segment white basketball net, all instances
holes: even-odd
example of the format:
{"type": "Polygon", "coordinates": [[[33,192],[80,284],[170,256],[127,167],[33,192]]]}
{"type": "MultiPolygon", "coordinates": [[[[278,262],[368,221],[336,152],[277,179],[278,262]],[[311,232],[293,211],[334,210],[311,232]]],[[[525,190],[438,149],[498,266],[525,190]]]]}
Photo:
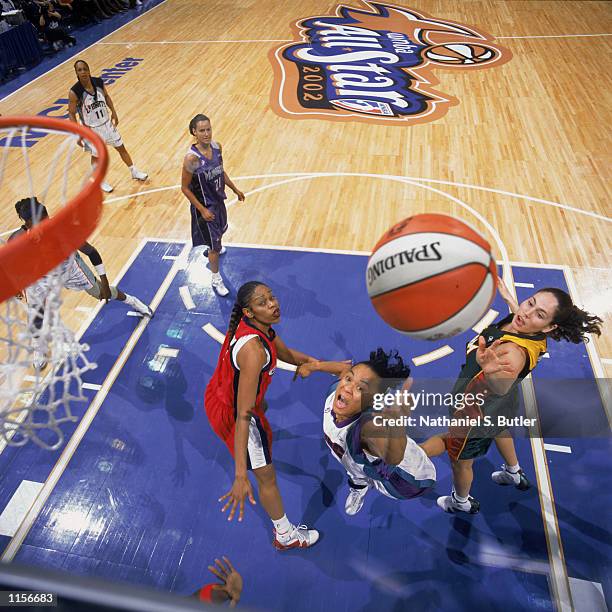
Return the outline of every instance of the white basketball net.
{"type": "MultiPolygon", "coordinates": [[[[6,445],[21,446],[31,440],[43,448],[54,450],[63,445],[65,433],[61,425],[78,419],[73,415],[72,402],[84,401],[81,375],[96,366],[89,362],[85,354],[89,347],[79,342],[72,331],[62,321],[61,314],[63,279],[71,257],[20,294],[0,304],[0,451],[6,445]]],[[[88,157],[73,155],[78,149],[78,134],[18,126],[0,129],[0,146],[3,150],[0,162],[0,183],[3,194],[3,219],[9,219],[10,228],[2,233],[1,241],[6,241],[22,222],[18,218],[14,205],[20,199],[36,197],[47,209],[51,216],[82,188],[84,181],[92,174],[88,157]],[[33,134],[40,138],[33,147],[33,134]]],[[[32,220],[38,222],[40,217],[32,203],[32,220]]],[[[28,257],[35,257],[36,253],[28,253],[28,257]]]]}

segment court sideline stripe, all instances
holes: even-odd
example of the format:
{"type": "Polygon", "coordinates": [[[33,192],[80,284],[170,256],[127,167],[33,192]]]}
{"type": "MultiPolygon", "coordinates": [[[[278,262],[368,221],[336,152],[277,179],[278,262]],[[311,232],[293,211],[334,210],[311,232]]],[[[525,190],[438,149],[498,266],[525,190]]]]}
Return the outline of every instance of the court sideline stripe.
{"type": "Polygon", "coordinates": [[[523,393],[526,417],[535,419],[535,424],[529,427],[531,445],[537,481],[537,486],[550,566],[550,578],[549,582],[552,588],[552,594],[557,604],[557,609],[563,612],[570,612],[574,610],[565,558],[562,544],[560,531],[544,443],[539,426],[539,417],[533,381],[530,373],[522,382],[521,386],[523,393]]]}
{"type": "MultiPolygon", "coordinates": [[[[122,45],[124,46],[134,44],[157,44],[161,45],[174,44],[230,44],[253,43],[297,43],[301,42],[293,39],[225,39],[227,40],[219,39],[215,40],[207,39],[201,40],[181,40],[145,41],[107,42],[98,44],[107,45],[122,45]]],[[[506,39],[537,39],[560,38],[604,37],[612,35],[609,33],[597,33],[595,34],[572,34],[550,35],[512,36],[495,36],[495,40],[506,39]]]]}
{"type": "Polygon", "coordinates": [[[115,42],[111,42],[99,43],[103,45],[120,45],[145,44],[158,44],[162,45],[173,44],[195,44],[222,43],[226,44],[243,43],[258,43],[281,42],[292,42],[292,40],[284,39],[263,39],[259,40],[253,39],[245,39],[243,40],[193,40],[171,41],[137,41],[115,42]]]}
{"type": "MultiPolygon", "coordinates": [[[[368,256],[372,253],[365,251],[311,247],[290,245],[281,245],[229,242],[224,242],[225,246],[237,248],[257,248],[273,250],[285,250],[303,252],[368,256]]],[[[500,265],[507,263],[514,267],[523,267],[547,269],[558,270],[562,271],[565,266],[560,264],[546,264],[518,261],[512,261],[506,262],[498,259],[497,263],[500,265]]],[[[167,238],[155,236],[147,236],[144,240],[151,242],[167,242],[179,244],[187,244],[187,239],[167,238]]]]}
{"type": "Polygon", "coordinates": [[[598,33],[594,34],[574,34],[552,35],[544,35],[522,36],[495,36],[495,40],[502,39],[535,39],[558,38],[570,38],[593,37],[602,37],[611,36],[612,34],[608,33],[598,33]]]}
{"type": "MultiPolygon", "coordinates": [[[[148,324],[149,319],[144,317],[133,332],[103,383],[101,389],[96,395],[64,449],[56,464],[52,469],[33,505],[29,510],[14,536],[10,541],[0,559],[3,562],[11,562],[17,553],[69,463],[107,396],[111,388],[148,324]]],[[[165,295],[179,270],[179,265],[175,261],[155,295],[150,305],[154,311],[165,295]]],[[[187,250],[188,246],[186,244],[183,251],[187,250]]]]}

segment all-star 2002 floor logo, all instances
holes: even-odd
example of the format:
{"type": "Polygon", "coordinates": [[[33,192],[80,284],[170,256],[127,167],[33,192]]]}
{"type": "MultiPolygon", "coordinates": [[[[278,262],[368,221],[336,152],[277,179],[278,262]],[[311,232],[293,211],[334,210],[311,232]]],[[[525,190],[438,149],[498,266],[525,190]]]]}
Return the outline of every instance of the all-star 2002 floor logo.
{"type": "Polygon", "coordinates": [[[299,20],[292,27],[298,41],[275,48],[269,54],[276,75],[271,98],[273,109],[282,116],[298,119],[311,118],[409,124],[430,122],[443,116],[450,106],[458,104],[458,99],[433,89],[439,82],[432,73],[436,67],[471,70],[498,66],[511,60],[511,52],[493,42],[493,37],[472,27],[430,17],[424,13],[390,4],[364,1],[365,9],[339,5],[334,16],[319,16],[299,20]]]}

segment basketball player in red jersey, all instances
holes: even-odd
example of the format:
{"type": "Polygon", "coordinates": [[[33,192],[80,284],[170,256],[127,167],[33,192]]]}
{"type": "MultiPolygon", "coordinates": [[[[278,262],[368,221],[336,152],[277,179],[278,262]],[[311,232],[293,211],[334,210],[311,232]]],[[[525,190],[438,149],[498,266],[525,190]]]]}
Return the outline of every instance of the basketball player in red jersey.
{"type": "Polygon", "coordinates": [[[500,279],[497,288],[511,310],[511,314],[486,328],[481,334],[467,345],[466,359],[454,388],[453,393],[481,394],[485,402],[480,406],[473,404],[455,412],[451,416],[458,420],[462,417],[480,418],[490,416],[492,425],[474,427],[452,426],[448,434],[432,437],[421,445],[429,457],[448,451],[453,474],[453,489],[450,495],[439,497],[437,501],[439,507],[450,513],[461,511],[474,514],[479,511],[480,503],[469,494],[473,478],[472,464],[475,459],[486,454],[493,440],[505,461],[501,470],[491,473],[492,480],[497,484],[514,486],[520,490],[527,490],[530,485],[518,462],[513,440],[505,425],[499,426],[499,416],[510,419],[518,415],[518,385],[536,366],[540,357],[547,351],[547,339],[564,340],[577,344],[583,341],[587,333],[601,334],[601,319],[578,308],[567,293],[557,288],[543,288],[519,305],[500,279]]]}
{"type": "Polygon", "coordinates": [[[289,521],[285,513],[271,458],[272,432],[264,413],[265,407],[264,396],[276,368],[277,356],[286,362],[297,365],[317,360],[294,349],[289,349],[271,327],[280,320],[280,306],[270,288],[263,283],[251,281],[240,287],[232,312],[228,329],[215,371],[207,386],[205,394],[205,407],[212,429],[226,444],[235,461],[235,479],[231,490],[218,500],[226,501],[221,511],[231,510],[227,520],[232,520],[237,509],[239,522],[243,519],[245,498],[255,505],[252,488],[246,470],[252,470],[258,485],[260,501],[274,524],[274,546],[280,550],[310,547],[319,540],[319,532],[302,525],[296,526],[289,521]]]}

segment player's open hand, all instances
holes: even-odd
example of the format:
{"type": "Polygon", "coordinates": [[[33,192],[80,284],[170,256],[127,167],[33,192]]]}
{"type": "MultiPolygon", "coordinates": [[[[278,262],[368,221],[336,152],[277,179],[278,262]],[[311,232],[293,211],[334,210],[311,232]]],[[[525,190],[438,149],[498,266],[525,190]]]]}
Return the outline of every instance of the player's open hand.
{"type": "Polygon", "coordinates": [[[119,121],[118,117],[116,113],[117,112],[112,112],[111,116],[111,120],[112,124],[116,127],[118,125],[119,121]]]}
{"type": "Polygon", "coordinates": [[[484,337],[480,336],[478,342],[478,347],[476,355],[476,359],[485,375],[491,375],[495,374],[501,377],[505,377],[515,376],[512,360],[509,357],[511,349],[499,340],[497,340],[487,347],[484,337]]]}
{"type": "Polygon", "coordinates": [[[215,558],[215,566],[209,565],[208,567],[209,571],[222,581],[224,590],[230,599],[230,607],[236,607],[237,603],[239,602],[243,587],[243,581],[241,575],[235,569],[228,558],[224,556],[222,561],[215,558]]]}
{"type": "Polygon", "coordinates": [[[230,511],[228,521],[232,521],[238,508],[238,521],[241,522],[243,520],[245,499],[247,497],[252,505],[256,505],[251,484],[247,476],[241,477],[236,477],[232,487],[228,493],[219,498],[220,502],[227,500],[221,510],[224,513],[229,507],[230,511]]]}

